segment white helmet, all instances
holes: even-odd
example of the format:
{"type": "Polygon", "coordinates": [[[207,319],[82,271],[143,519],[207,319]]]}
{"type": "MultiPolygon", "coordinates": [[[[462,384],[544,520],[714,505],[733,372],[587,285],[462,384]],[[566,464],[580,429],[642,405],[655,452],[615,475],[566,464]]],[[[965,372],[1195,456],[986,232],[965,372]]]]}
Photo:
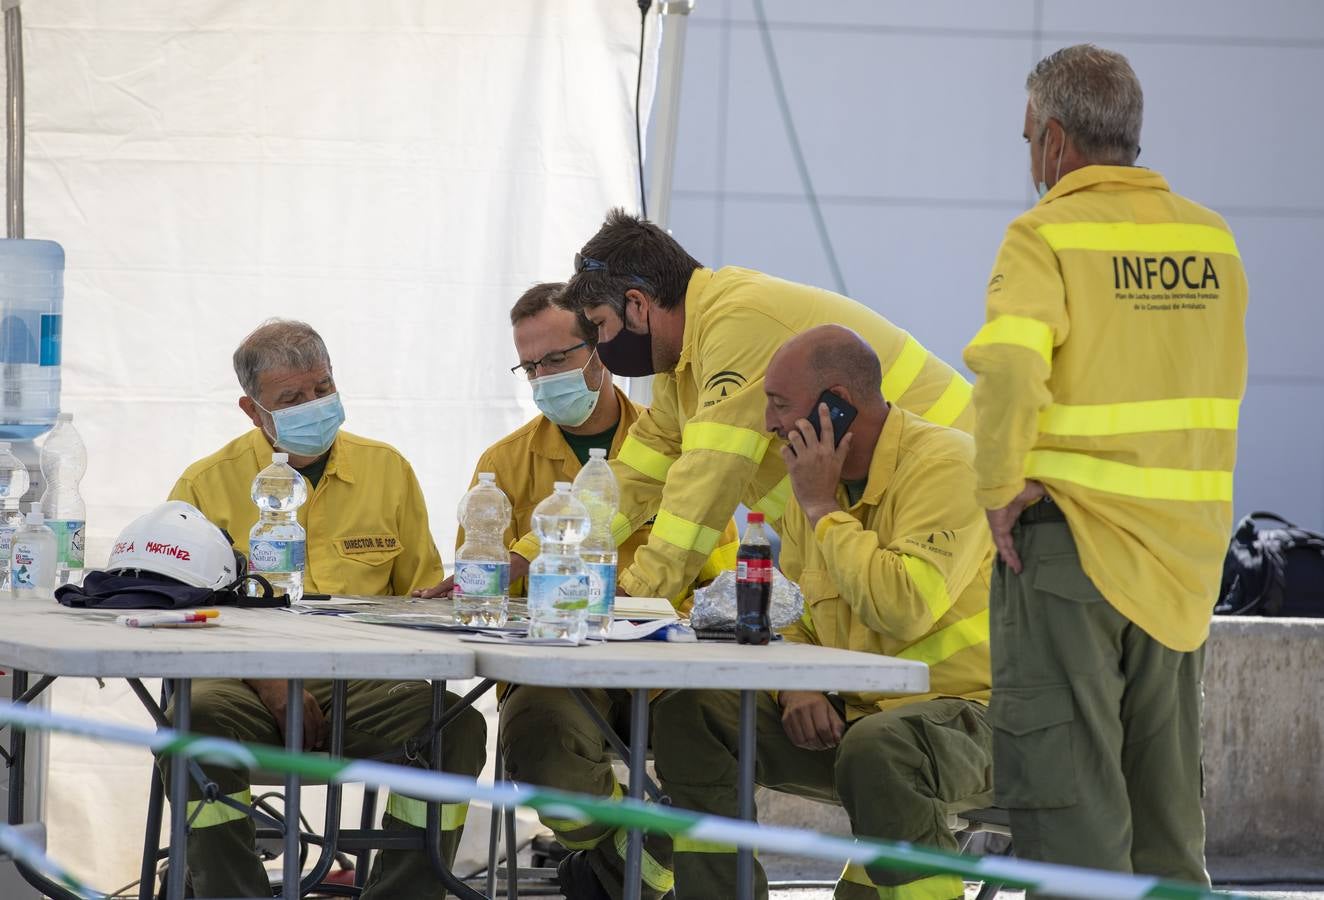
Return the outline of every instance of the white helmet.
{"type": "Polygon", "coordinates": [[[105,571],[139,570],[165,576],[197,588],[221,589],[234,583],[241,575],[235,551],[222,531],[189,503],[179,500],[166,502],[130,523],[118,536],[105,571]]]}

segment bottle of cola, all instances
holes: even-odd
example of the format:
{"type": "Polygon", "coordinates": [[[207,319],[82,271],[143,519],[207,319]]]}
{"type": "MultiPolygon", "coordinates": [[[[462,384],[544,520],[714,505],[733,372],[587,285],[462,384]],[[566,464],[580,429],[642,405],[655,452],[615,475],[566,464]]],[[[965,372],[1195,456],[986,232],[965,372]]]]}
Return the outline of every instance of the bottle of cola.
{"type": "Polygon", "coordinates": [[[739,644],[767,645],[772,638],[772,628],[769,614],[772,584],[771,546],[764,527],[764,514],[755,512],[748,514],[746,531],[742,537],[737,556],[737,606],[736,639],[739,644]]]}

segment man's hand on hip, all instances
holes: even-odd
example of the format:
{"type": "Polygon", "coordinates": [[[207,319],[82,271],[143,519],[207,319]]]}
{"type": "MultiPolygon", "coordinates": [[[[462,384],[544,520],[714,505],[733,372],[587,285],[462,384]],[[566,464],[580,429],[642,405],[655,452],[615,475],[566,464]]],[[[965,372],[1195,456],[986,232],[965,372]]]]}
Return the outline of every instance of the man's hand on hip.
{"type": "Polygon", "coordinates": [[[840,742],[845,730],[845,722],[824,693],[813,691],[781,691],[777,697],[782,710],[782,723],[786,734],[795,746],[809,750],[825,750],[835,748],[840,742]]]}
{"type": "MultiPolygon", "coordinates": [[[[280,679],[248,679],[245,683],[252,689],[274,718],[282,737],[286,738],[286,718],[288,709],[288,682],[280,679]]],[[[309,691],[303,690],[303,749],[309,751],[325,747],[329,736],[330,722],[323,714],[319,704],[309,691]]]]}
{"type": "Polygon", "coordinates": [[[994,543],[1000,557],[1017,575],[1023,571],[1022,563],[1016,551],[1011,532],[1013,527],[1021,514],[1028,506],[1046,496],[1046,490],[1040,481],[1027,480],[1023,489],[1008,505],[1000,509],[991,509],[986,512],[994,543]]]}

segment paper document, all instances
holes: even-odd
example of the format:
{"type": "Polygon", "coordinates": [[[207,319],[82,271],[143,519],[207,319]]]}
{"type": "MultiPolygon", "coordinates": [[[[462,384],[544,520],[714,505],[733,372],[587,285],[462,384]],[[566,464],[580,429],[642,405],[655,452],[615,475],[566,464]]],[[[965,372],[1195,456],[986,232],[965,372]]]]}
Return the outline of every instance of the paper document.
{"type": "Polygon", "coordinates": [[[636,621],[646,621],[660,619],[677,619],[676,610],[666,598],[617,596],[614,601],[613,610],[613,617],[620,619],[628,619],[636,621]]]}

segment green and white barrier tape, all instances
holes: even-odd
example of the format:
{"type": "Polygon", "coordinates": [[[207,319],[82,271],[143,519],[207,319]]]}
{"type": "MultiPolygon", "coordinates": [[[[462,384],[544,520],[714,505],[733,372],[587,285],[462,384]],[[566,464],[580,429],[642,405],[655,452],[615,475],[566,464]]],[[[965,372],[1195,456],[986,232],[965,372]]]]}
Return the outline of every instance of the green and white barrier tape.
{"type": "Polygon", "coordinates": [[[898,842],[846,839],[798,829],[769,826],[628,800],[611,800],[504,782],[486,786],[464,776],[368,761],[348,761],[162,729],[154,731],[83,720],[0,701],[0,723],[24,729],[46,730],[147,747],[157,754],[179,755],[233,768],[283,772],[335,782],[364,782],[412,797],[438,802],[484,801],[499,807],[527,806],[552,818],[585,819],[702,841],[903,870],[925,875],[954,874],[973,881],[997,881],[1005,886],[1065,897],[1110,900],[1226,898],[1231,896],[1193,885],[1159,880],[1154,877],[1114,873],[1001,857],[971,857],[898,842]]]}
{"type": "Polygon", "coordinates": [[[83,883],[48,857],[40,848],[26,839],[16,827],[0,824],[0,853],[22,863],[30,868],[41,872],[79,896],[91,900],[98,900],[105,897],[104,893],[97,892],[83,883]]]}

